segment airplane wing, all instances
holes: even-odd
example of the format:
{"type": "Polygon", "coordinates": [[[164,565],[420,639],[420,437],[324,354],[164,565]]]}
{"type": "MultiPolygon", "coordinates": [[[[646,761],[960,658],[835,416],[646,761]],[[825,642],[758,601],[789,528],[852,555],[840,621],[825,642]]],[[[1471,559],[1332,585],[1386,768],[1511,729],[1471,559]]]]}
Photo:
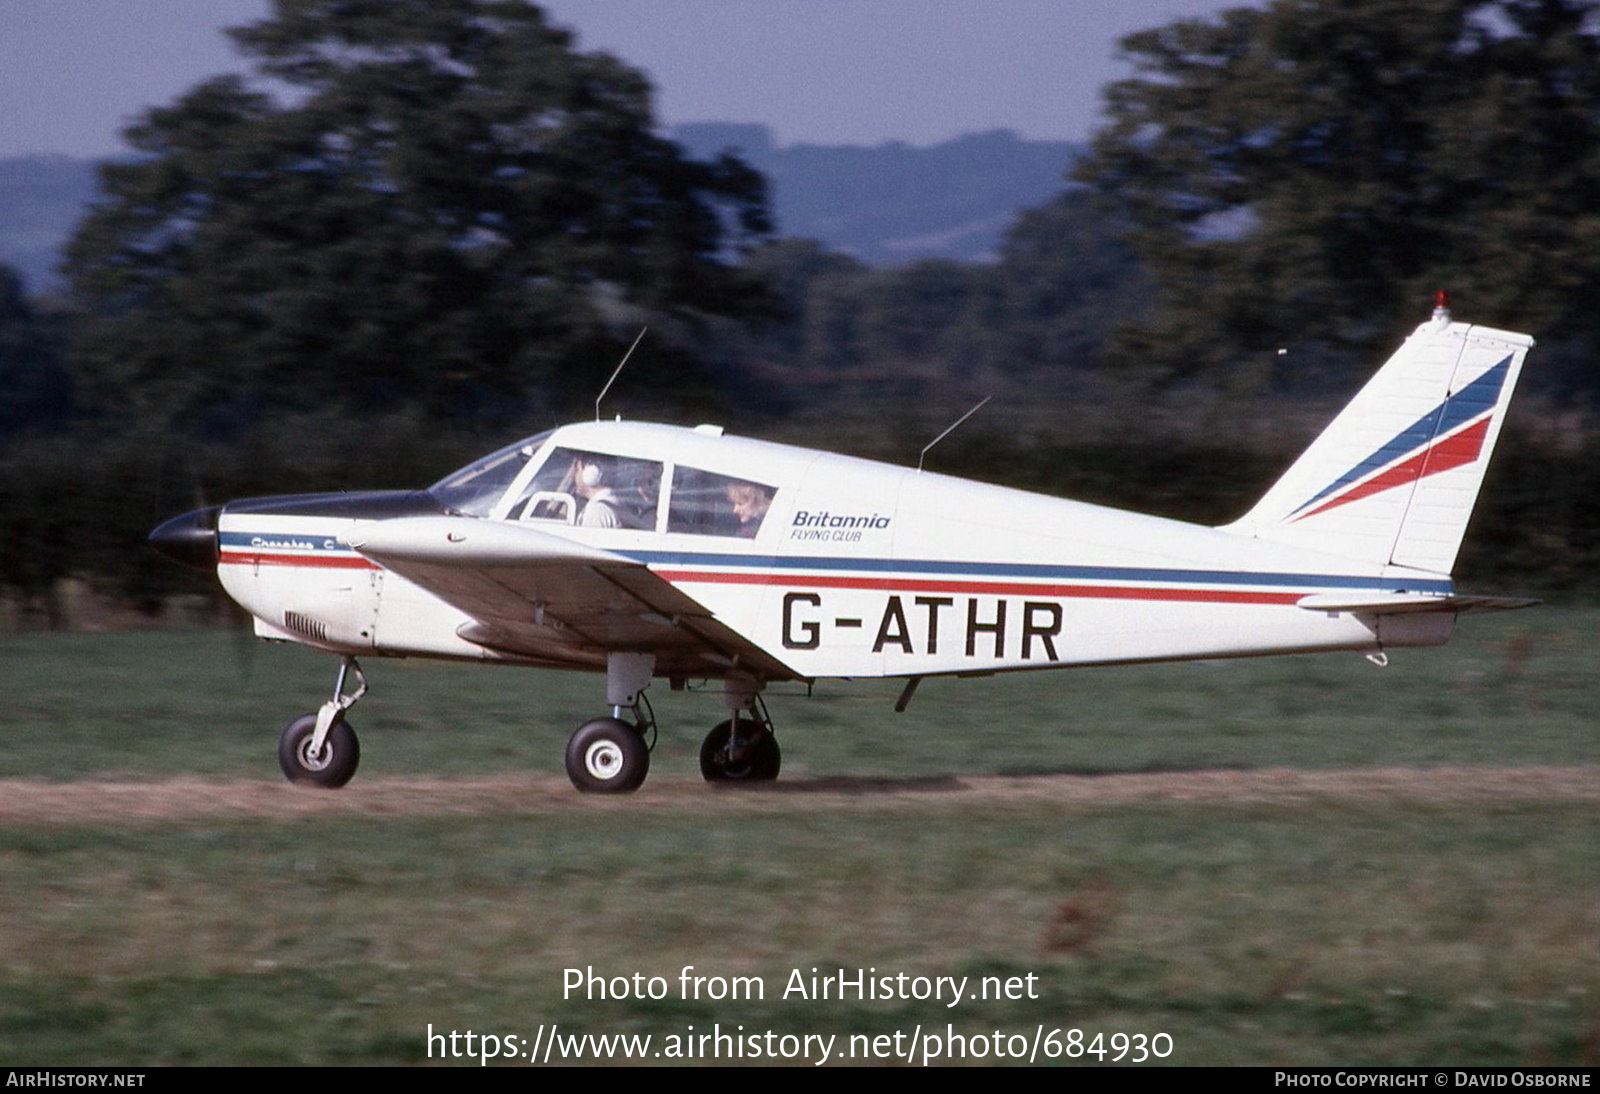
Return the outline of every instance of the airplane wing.
{"type": "Polygon", "coordinates": [[[722,677],[737,669],[770,680],[803,677],[715,618],[709,610],[637,561],[522,525],[466,517],[430,516],[377,521],[359,526],[347,536],[348,546],[462,611],[475,621],[458,630],[462,638],[488,648],[559,666],[605,668],[607,652],[654,652],[658,675],[722,677]]]}

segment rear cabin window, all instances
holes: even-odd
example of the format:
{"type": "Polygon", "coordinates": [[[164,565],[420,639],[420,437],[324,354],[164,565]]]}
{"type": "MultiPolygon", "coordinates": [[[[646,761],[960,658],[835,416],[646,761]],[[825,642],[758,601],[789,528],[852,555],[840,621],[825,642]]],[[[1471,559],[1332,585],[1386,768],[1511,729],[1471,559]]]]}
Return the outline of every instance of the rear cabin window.
{"type": "Polygon", "coordinates": [[[678,465],[674,474],[668,518],[668,531],[688,534],[752,538],[758,533],[776,492],[774,488],[760,483],[678,465]]]}

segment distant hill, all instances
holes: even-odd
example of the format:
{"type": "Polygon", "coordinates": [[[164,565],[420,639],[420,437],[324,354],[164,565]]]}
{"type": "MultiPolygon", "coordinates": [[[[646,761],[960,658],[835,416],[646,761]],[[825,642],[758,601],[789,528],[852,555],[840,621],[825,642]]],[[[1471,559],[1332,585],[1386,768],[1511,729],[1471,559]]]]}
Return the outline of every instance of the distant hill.
{"type": "MultiPolygon", "coordinates": [[[[872,265],[895,265],[931,257],[974,262],[991,259],[1006,229],[1018,211],[1044,203],[1063,188],[1063,174],[1079,148],[1067,142],[1026,141],[1006,130],[963,136],[926,148],[891,142],[874,147],[809,145],[773,146],[769,129],[762,125],[703,123],[674,127],[672,137],[701,159],[732,148],[770,180],[773,211],[780,235],[810,237],[872,265]]],[[[0,159],[0,262],[19,270],[33,292],[57,287],[60,250],[96,190],[95,163],[61,156],[0,159]]]]}
{"type": "Polygon", "coordinates": [[[96,193],[95,163],[62,156],[38,156],[0,160],[0,262],[20,272],[33,292],[59,284],[55,269],[60,260],[60,248],[72,232],[85,207],[96,193]]]}
{"type": "Polygon", "coordinates": [[[872,146],[774,145],[765,125],[702,123],[676,126],[670,135],[699,159],[732,149],[769,179],[779,235],[813,238],[872,265],[894,265],[931,257],[978,262],[992,258],[1004,232],[1019,211],[1045,203],[1064,187],[1063,175],[1081,148],[1068,142],[1027,141],[1007,129],[967,135],[924,148],[895,142],[872,146]]]}

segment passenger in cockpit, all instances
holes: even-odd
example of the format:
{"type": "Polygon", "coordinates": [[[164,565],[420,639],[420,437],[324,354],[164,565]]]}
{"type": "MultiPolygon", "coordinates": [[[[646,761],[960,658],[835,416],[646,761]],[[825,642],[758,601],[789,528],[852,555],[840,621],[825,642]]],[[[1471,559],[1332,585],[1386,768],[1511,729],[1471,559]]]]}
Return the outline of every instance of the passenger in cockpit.
{"type": "Polygon", "coordinates": [[[729,484],[726,491],[727,497],[739,522],[739,536],[752,539],[758,532],[762,521],[772,501],[772,493],[767,487],[740,481],[729,484]]]}

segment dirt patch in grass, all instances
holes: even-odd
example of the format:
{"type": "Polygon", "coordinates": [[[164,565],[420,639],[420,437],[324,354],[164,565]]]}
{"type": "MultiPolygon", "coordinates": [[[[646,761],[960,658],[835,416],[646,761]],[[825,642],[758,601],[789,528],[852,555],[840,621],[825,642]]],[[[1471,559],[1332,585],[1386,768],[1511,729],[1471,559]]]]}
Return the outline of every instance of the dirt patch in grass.
{"type": "Polygon", "coordinates": [[[689,808],[718,812],[765,807],[824,808],[849,802],[923,803],[940,798],[973,803],[1045,802],[1081,805],[1184,802],[1202,804],[1379,800],[1430,802],[1495,801],[1600,801],[1600,766],[1504,768],[1484,767],[1392,768],[1317,771],[1284,769],[1135,772],[1110,774],[1041,774],[1010,776],[793,779],[764,786],[708,784],[698,780],[663,778],[628,796],[598,796],[578,794],[565,779],[509,775],[487,778],[380,778],[356,781],[339,792],[308,789],[274,781],[180,778],[161,781],[84,781],[0,780],[0,823],[81,823],[333,815],[347,816],[514,815],[594,809],[689,808]]]}

